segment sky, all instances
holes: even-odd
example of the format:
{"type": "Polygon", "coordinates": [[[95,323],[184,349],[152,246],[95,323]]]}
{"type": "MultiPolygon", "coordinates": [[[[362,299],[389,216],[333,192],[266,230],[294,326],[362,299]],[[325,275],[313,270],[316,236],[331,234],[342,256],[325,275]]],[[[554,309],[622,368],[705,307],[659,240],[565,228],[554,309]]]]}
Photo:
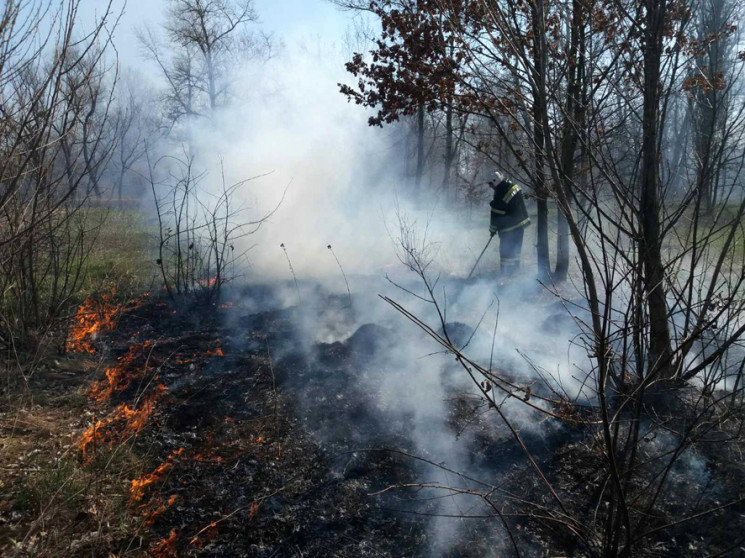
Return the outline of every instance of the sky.
{"type": "MultiPolygon", "coordinates": [[[[338,9],[325,0],[254,0],[255,8],[260,20],[257,27],[274,36],[275,40],[288,44],[294,44],[320,40],[327,44],[333,44],[341,48],[345,33],[351,25],[353,15],[338,9]]],[[[136,29],[147,25],[156,26],[162,21],[167,4],[166,0],[126,0],[126,6],[123,0],[114,0],[114,5],[117,10],[125,9],[116,36],[116,46],[121,61],[128,67],[138,68],[148,74],[148,69],[142,58],[136,35],[136,29]]],[[[98,14],[105,8],[106,0],[85,0],[87,13],[83,16],[85,21],[98,14]]]]}

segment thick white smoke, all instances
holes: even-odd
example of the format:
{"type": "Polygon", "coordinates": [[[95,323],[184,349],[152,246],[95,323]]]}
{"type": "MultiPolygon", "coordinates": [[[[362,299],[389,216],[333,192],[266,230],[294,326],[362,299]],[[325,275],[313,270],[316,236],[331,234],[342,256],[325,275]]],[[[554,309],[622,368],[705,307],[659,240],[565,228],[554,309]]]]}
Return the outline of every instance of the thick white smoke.
{"type": "MultiPolygon", "coordinates": [[[[544,370],[555,388],[560,384],[570,396],[576,396],[588,365],[581,349],[572,349],[569,342],[576,329],[565,319],[547,330],[541,327],[547,318],[546,307],[554,300],[540,295],[544,291],[528,274],[517,290],[499,290],[493,278],[466,284],[447,280],[466,276],[488,236],[488,206],[472,214],[454,207],[436,196],[412,202],[406,195],[412,188],[402,177],[400,146],[391,141],[392,131],[367,126],[368,113],[339,94],[337,83],[348,78],[343,68],[344,57],[324,48],[307,49],[290,46],[269,62],[245,69],[235,85],[239,95],[234,105],[222,114],[217,124],[194,135],[204,161],[216,168],[222,160],[230,182],[268,173],[240,189],[241,200],[258,216],[275,206],[287,187],[287,194],[277,213],[244,243],[255,246],[250,253],[251,266],[247,277],[250,282],[280,282],[286,307],[298,303],[288,263],[280,244],[285,245],[301,287],[301,301],[311,296],[307,280],[320,281],[330,292],[346,293],[340,271],[327,245],[331,244],[347,274],[355,303],[355,319],[350,321],[332,313],[314,314],[316,306],[308,305],[312,314],[305,319],[309,338],[321,343],[346,339],[363,323],[387,323],[401,332],[402,339],[413,338],[415,328],[375,295],[382,292],[403,301],[430,323],[437,325],[434,310],[386,281],[386,275],[420,293],[419,278],[404,268],[397,258],[400,217],[412,226],[420,240],[425,237],[433,260],[429,275],[443,277],[436,294],[446,308],[448,321],[476,325],[488,307],[483,324],[469,345],[469,353],[487,365],[490,360],[512,368],[507,372],[534,379],[534,369],[517,351],[530,354],[534,365],[544,370]],[[499,322],[493,348],[492,341],[498,308],[499,322]]],[[[382,380],[381,392],[400,399],[392,406],[427,416],[442,416],[442,400],[450,396],[437,378],[435,393],[421,375],[403,373],[382,380]]],[[[431,366],[422,356],[438,348],[429,344],[407,342],[393,351],[401,371],[431,366]]],[[[496,239],[484,258],[484,269],[495,268],[498,252],[496,239]]],[[[566,314],[561,305],[553,304],[553,318],[566,314]]],[[[532,249],[526,239],[525,260],[532,262],[532,249]]],[[[214,182],[220,175],[214,171],[209,176],[214,182]]]]}
{"type": "Polygon", "coordinates": [[[219,160],[223,160],[229,183],[269,173],[243,186],[238,194],[241,201],[252,208],[251,216],[257,217],[276,206],[286,188],[286,196],[277,213],[244,243],[256,246],[251,253],[250,279],[260,281],[289,277],[288,265],[279,245],[284,242],[298,277],[338,277],[339,269],[327,247],[330,243],[348,273],[366,275],[398,267],[389,233],[397,234],[395,213],[402,210],[423,226],[429,221],[431,238],[440,244],[438,263],[446,265],[451,273],[467,273],[487,236],[487,212],[474,218],[450,211],[445,201],[433,195],[413,204],[406,197],[411,188],[401,177],[402,141],[392,141],[393,130],[368,127],[368,113],[340,95],[337,83],[349,79],[343,67],[343,57],[330,49],[306,49],[290,45],[269,61],[246,68],[235,82],[236,100],[230,108],[221,113],[215,126],[203,126],[194,133],[196,148],[210,172],[211,187],[217,188],[219,160]],[[469,234],[469,226],[483,227],[482,235],[469,234]]]}
{"type": "MultiPolygon", "coordinates": [[[[527,278],[520,292],[499,291],[493,279],[462,283],[488,237],[488,207],[471,215],[434,196],[413,202],[406,195],[412,188],[402,177],[402,146],[392,141],[392,130],[368,127],[368,114],[339,94],[337,82],[347,79],[341,57],[290,47],[263,65],[246,68],[234,86],[239,93],[236,103],[220,115],[215,125],[203,127],[193,135],[200,161],[208,170],[207,187],[218,190],[221,160],[229,183],[264,174],[240,188],[238,197],[255,218],[271,210],[288,190],[279,210],[254,234],[242,240],[244,247],[255,246],[250,252],[249,283],[275,283],[274,304],[299,307],[297,322],[308,345],[346,340],[365,324],[378,323],[394,333],[394,341],[371,358],[357,380],[392,428],[410,420],[409,435],[415,451],[475,476],[487,474],[472,462],[472,432],[457,436],[449,419],[454,395],[479,393],[462,370],[453,363],[452,357],[434,354],[439,348],[376,295],[380,292],[395,297],[429,323],[438,326],[435,310],[387,281],[387,276],[414,292],[421,292],[421,281],[400,263],[399,228],[402,218],[429,247],[433,261],[428,273],[442,278],[435,293],[447,310],[447,321],[474,326],[485,316],[467,351],[486,366],[491,361],[525,382],[537,379],[533,368],[517,351],[531,354],[535,365],[545,370],[555,389],[558,380],[571,396],[577,395],[582,376],[576,372],[587,364],[580,351],[570,350],[571,327],[560,326],[549,331],[541,330],[547,302],[539,300],[540,286],[527,278]],[[346,271],[354,305],[353,313],[325,307],[319,293],[346,295],[346,286],[329,244],[346,271]],[[300,286],[298,296],[281,243],[285,246],[300,286]]],[[[551,430],[517,401],[506,401],[504,411],[522,431],[541,437],[551,430]]],[[[432,538],[440,552],[447,547],[457,524],[432,522],[432,538]]],[[[493,413],[479,424],[494,436],[510,438],[493,413]]],[[[497,257],[497,241],[485,256],[483,269],[495,269],[497,257]]],[[[266,310],[260,300],[243,300],[244,311],[266,310]]],[[[447,499],[440,506],[441,512],[458,513],[458,502],[447,499]]],[[[533,259],[528,240],[524,254],[533,259]]],[[[444,476],[438,480],[445,484],[454,480],[444,476]]]]}

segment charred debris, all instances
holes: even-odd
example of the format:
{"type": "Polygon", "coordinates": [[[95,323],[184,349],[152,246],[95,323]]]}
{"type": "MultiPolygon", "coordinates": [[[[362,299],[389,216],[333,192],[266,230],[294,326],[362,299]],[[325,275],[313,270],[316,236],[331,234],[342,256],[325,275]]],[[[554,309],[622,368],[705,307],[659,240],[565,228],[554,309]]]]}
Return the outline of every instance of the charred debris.
{"type": "MultiPolygon", "coordinates": [[[[101,527],[88,507],[96,487],[87,487],[90,497],[63,530],[94,534],[70,539],[61,555],[244,556],[485,556],[600,555],[601,540],[592,540],[592,526],[607,520],[602,495],[608,481],[603,453],[599,448],[600,416],[592,404],[545,403],[557,418],[527,416],[542,423],[540,430],[523,425],[517,437],[498,425],[492,406],[454,379],[460,366],[434,372],[448,397],[439,403],[444,427],[428,429],[416,412],[391,410],[381,391],[370,388],[386,374],[395,374],[396,361],[386,356],[406,340],[388,324],[358,323],[347,296],[330,295],[318,287],[309,307],[285,306],[270,286],[252,286],[233,293],[233,303],[178,305],[151,295],[122,306],[107,298],[82,306],[67,342],[67,350],[88,353],[108,364],[85,389],[88,414],[79,420],[74,450],[79,466],[91,468],[124,445],[141,459],[140,475],[119,480],[133,523],[122,532],[101,527]],[[302,326],[312,314],[319,326],[332,317],[350,332],[331,342],[314,341],[302,326]],[[461,457],[440,453],[447,447],[461,457]],[[448,442],[421,440],[440,436],[448,442]]],[[[729,503],[745,481],[738,419],[730,416],[718,420],[716,408],[706,422],[706,442],[680,450],[673,439],[702,409],[696,389],[673,386],[640,414],[643,425],[664,422],[666,429],[649,429],[640,446],[640,470],[626,480],[643,486],[664,474],[668,487],[648,510],[649,536],[635,544],[637,556],[707,556],[738,551],[733,536],[743,524],[744,502],[729,503]],[[661,447],[686,454],[667,469],[657,463],[661,447]]],[[[493,363],[509,381],[532,386],[519,397],[550,400],[537,379],[510,378],[510,359],[493,363]]],[[[34,518],[11,510],[6,500],[2,516],[6,537],[34,518]]],[[[474,331],[462,323],[447,324],[454,342],[462,347],[474,331]]],[[[558,327],[547,302],[545,329],[558,327]]],[[[629,503],[640,508],[650,502],[629,503]]]]}

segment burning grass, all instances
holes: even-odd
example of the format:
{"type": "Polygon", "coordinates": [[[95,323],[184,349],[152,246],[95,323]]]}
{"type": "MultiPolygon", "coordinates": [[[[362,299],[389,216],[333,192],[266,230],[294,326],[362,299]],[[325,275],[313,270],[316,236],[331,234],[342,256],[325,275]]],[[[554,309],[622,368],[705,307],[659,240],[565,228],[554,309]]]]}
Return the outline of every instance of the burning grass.
{"type": "Polygon", "coordinates": [[[126,355],[118,358],[115,366],[107,368],[105,372],[106,380],[94,381],[89,390],[89,396],[97,402],[102,403],[109,400],[112,396],[125,390],[135,381],[141,379],[152,371],[148,357],[154,345],[152,339],[143,343],[131,345],[126,355]],[[137,365],[144,356],[145,362],[141,367],[137,365]]]}
{"type": "MultiPolygon", "coordinates": [[[[160,300],[142,304],[135,317],[124,310],[113,322],[115,330],[99,327],[96,342],[100,348],[103,333],[113,352],[121,354],[85,391],[89,399],[79,398],[91,417],[81,436],[69,439],[66,470],[38,484],[42,492],[35,510],[51,509],[43,497],[59,491],[59,486],[69,486],[75,497],[65,497],[66,511],[44,518],[55,539],[36,540],[25,549],[42,555],[118,555],[125,551],[163,557],[218,552],[228,555],[253,555],[258,545],[280,548],[283,540],[296,536],[293,524],[309,527],[322,515],[342,518],[350,509],[344,491],[317,492],[325,481],[319,472],[320,451],[278,395],[265,352],[233,354],[234,337],[205,320],[205,315],[183,307],[175,316],[160,300]],[[158,343],[130,340],[145,333],[158,343]]],[[[34,518],[28,518],[13,539],[22,539],[34,518]]],[[[340,519],[336,529],[352,533],[354,526],[340,519]]],[[[353,509],[366,514],[366,505],[361,498],[353,509]]],[[[81,408],[68,432],[80,426],[81,408]]]]}
{"type": "Polygon", "coordinates": [[[172,507],[178,500],[178,495],[173,494],[166,500],[159,496],[155,497],[149,502],[140,507],[140,511],[144,521],[145,526],[150,527],[154,525],[159,516],[172,507]]]}
{"type": "MultiPolygon", "coordinates": [[[[152,484],[159,483],[163,478],[173,467],[173,460],[184,453],[185,449],[183,447],[176,450],[169,455],[167,461],[163,462],[150,473],[140,477],[131,481],[130,490],[130,501],[133,503],[141,501],[145,494],[145,489],[152,484]]],[[[176,500],[173,495],[170,500],[169,507],[176,500]]]]}
{"type": "Polygon", "coordinates": [[[169,558],[177,556],[177,552],[176,543],[178,538],[176,530],[172,529],[168,537],[156,543],[150,550],[150,555],[154,558],[169,558]]]}
{"type": "Polygon", "coordinates": [[[162,384],[157,384],[149,395],[145,396],[138,404],[132,407],[126,404],[119,404],[106,418],[96,421],[86,429],[82,435],[78,446],[82,453],[84,461],[90,459],[90,453],[94,452],[97,447],[124,443],[128,439],[138,435],[147,424],[156,407],[156,403],[168,392],[167,388],[162,384]]]}
{"type": "Polygon", "coordinates": [[[100,333],[114,331],[117,320],[121,313],[124,305],[114,302],[114,294],[103,295],[98,299],[89,296],[79,308],[75,316],[67,337],[66,349],[71,352],[82,352],[92,354],[96,352],[94,344],[100,333]]]}
{"type": "MultiPolygon", "coordinates": [[[[78,394],[90,415],[81,438],[70,438],[64,461],[54,472],[40,471],[28,476],[33,511],[51,510],[43,520],[56,538],[30,544],[23,550],[49,556],[143,554],[159,556],[290,554],[324,555],[329,552],[355,556],[423,554],[429,546],[426,515],[438,513],[437,505],[398,495],[370,497],[384,487],[417,482],[419,468],[397,453],[357,451],[358,447],[407,447],[409,419],[393,427],[386,423],[369,390],[360,382],[372,347],[386,347],[387,336],[376,327],[363,326],[346,342],[316,345],[312,363],[300,350],[290,311],[267,311],[234,321],[230,329],[219,327],[214,306],[180,307],[177,315],[163,300],[144,303],[135,315],[122,311],[114,330],[100,329],[96,343],[101,347],[102,333],[117,358],[99,379],[78,394]],[[291,401],[295,395],[303,408],[291,401]]],[[[521,433],[545,468],[554,476],[565,500],[577,508],[607,484],[601,475],[603,457],[589,441],[587,419],[569,402],[560,401],[554,408],[564,424],[547,438],[521,433]]],[[[457,397],[446,407],[455,413],[447,427],[459,432],[469,423],[462,442],[469,445],[474,466],[506,471],[503,481],[523,497],[540,501],[543,488],[523,466],[518,445],[495,435],[487,418],[477,420],[487,408],[457,397]]],[[[475,519],[453,536],[454,555],[483,555],[497,547],[502,532],[494,534],[493,519],[475,526],[475,519]]],[[[532,544],[536,555],[572,547],[549,528],[538,529],[532,521],[521,522],[519,536],[532,544]]],[[[72,433],[81,427],[82,408],[66,427],[72,433]]],[[[23,528],[30,532],[34,517],[27,513],[23,528]]],[[[23,540],[26,531],[13,533],[13,540],[23,540]]],[[[100,360],[81,355],[76,361],[100,360]]]]}
{"type": "Polygon", "coordinates": [[[164,462],[157,467],[152,472],[137,479],[131,480],[130,493],[130,500],[133,502],[137,502],[143,499],[147,487],[153,484],[161,481],[163,476],[169,472],[173,467],[172,463],[164,462]]]}
{"type": "MultiPolygon", "coordinates": [[[[0,556],[59,556],[108,555],[103,549],[109,546],[118,547],[123,539],[136,531],[142,520],[132,513],[122,490],[121,477],[129,475],[138,467],[138,457],[127,447],[108,448],[97,453],[97,460],[83,464],[75,454],[75,439],[70,436],[77,414],[62,404],[64,400],[58,398],[55,409],[55,422],[48,425],[49,430],[38,436],[15,455],[8,455],[8,446],[0,441],[3,454],[0,499],[0,556]],[[107,526],[103,531],[101,525],[107,526]]],[[[17,431],[15,437],[21,442],[28,438],[17,431]]]]}

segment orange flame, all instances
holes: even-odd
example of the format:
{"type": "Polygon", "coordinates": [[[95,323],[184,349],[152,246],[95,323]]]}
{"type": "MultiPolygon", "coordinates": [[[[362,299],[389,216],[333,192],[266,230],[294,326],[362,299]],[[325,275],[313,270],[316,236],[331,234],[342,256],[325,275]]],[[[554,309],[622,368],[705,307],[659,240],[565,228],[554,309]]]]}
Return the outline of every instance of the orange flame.
{"type": "Polygon", "coordinates": [[[205,354],[207,356],[214,356],[225,357],[224,353],[220,347],[217,347],[216,350],[212,351],[213,350],[207,350],[205,354]]]}
{"type": "Polygon", "coordinates": [[[145,493],[145,489],[152,484],[160,481],[165,473],[167,473],[174,466],[169,462],[164,462],[149,474],[131,481],[130,490],[130,501],[134,502],[142,500],[145,493]]]}
{"type": "Polygon", "coordinates": [[[79,448],[82,452],[84,461],[87,457],[87,450],[90,445],[112,445],[117,442],[121,442],[131,435],[137,435],[147,424],[149,417],[154,411],[156,402],[168,390],[163,384],[157,384],[154,392],[147,396],[137,408],[131,408],[125,404],[118,405],[107,418],[97,421],[84,432],[79,443],[79,448]]]}
{"type": "Polygon", "coordinates": [[[100,302],[90,297],[85,300],[78,310],[73,320],[72,326],[69,332],[66,347],[68,351],[77,352],[96,353],[93,343],[100,332],[114,330],[116,321],[124,305],[113,303],[113,295],[102,295],[100,302]]]}
{"type": "Polygon", "coordinates": [[[106,380],[96,381],[91,385],[89,392],[90,397],[98,402],[104,402],[111,398],[112,395],[123,391],[129,387],[133,381],[139,379],[149,371],[152,367],[148,366],[141,370],[131,370],[132,366],[138,358],[142,356],[146,349],[151,348],[154,342],[150,340],[144,343],[130,346],[129,351],[125,356],[119,358],[117,364],[111,368],[107,368],[105,372],[106,380]]]}
{"type": "Polygon", "coordinates": [[[176,548],[177,534],[174,528],[172,529],[168,538],[164,539],[153,546],[150,552],[150,555],[155,558],[169,558],[177,556],[176,548]]]}
{"type": "MultiPolygon", "coordinates": [[[[160,465],[149,474],[131,481],[130,490],[130,500],[133,502],[143,499],[145,488],[150,485],[161,480],[162,476],[169,471],[173,466],[172,462],[173,458],[182,454],[186,449],[182,447],[177,450],[175,450],[167,457],[167,461],[160,465]]],[[[178,496],[174,495],[169,499],[168,506],[172,505],[178,496]]]]}
{"type": "Polygon", "coordinates": [[[178,498],[178,496],[174,494],[164,504],[162,498],[157,498],[155,504],[150,506],[144,517],[144,521],[145,525],[150,526],[154,524],[158,516],[159,516],[167,510],[175,503],[178,498]]]}
{"type": "MultiPolygon", "coordinates": [[[[140,501],[144,498],[146,488],[151,485],[161,481],[164,475],[172,469],[173,465],[173,459],[184,452],[185,448],[182,447],[168,455],[167,460],[150,473],[139,478],[131,481],[130,488],[130,502],[133,504],[140,501]]],[[[158,517],[170,508],[176,502],[179,497],[177,494],[172,494],[165,503],[162,497],[156,496],[149,502],[142,504],[139,508],[144,520],[144,523],[147,527],[153,525],[158,517]]]]}

